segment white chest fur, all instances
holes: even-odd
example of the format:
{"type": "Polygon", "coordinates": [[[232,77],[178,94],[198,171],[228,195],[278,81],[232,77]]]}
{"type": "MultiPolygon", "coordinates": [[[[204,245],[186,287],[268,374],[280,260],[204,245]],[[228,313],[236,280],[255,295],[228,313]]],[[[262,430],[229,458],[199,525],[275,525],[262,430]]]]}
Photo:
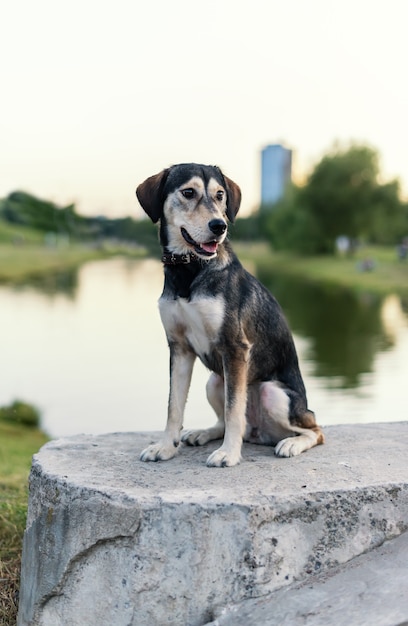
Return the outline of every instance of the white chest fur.
{"type": "Polygon", "coordinates": [[[211,343],[217,339],[224,319],[225,305],[224,299],[220,296],[217,297],[197,299],[190,301],[184,298],[180,298],[173,300],[159,299],[159,308],[162,322],[169,340],[177,341],[182,343],[187,342],[199,357],[209,353],[211,343]]]}

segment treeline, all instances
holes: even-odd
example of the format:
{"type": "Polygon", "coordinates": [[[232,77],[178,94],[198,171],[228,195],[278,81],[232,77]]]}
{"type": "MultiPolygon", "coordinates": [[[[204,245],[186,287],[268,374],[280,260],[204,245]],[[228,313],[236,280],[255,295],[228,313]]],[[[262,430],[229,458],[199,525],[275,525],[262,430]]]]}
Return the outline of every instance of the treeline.
{"type": "Polygon", "coordinates": [[[157,237],[156,230],[149,220],[135,220],[130,217],[111,219],[103,216],[95,217],[85,217],[77,213],[74,205],[59,207],[53,203],[39,198],[22,191],[17,191],[0,201],[0,219],[15,225],[25,226],[39,231],[69,237],[70,239],[83,240],[114,239],[130,243],[141,244],[150,249],[157,247],[157,237]]]}
{"type": "MultiPolygon", "coordinates": [[[[267,239],[277,251],[283,249],[302,254],[325,254],[335,252],[338,238],[349,241],[352,250],[354,244],[362,242],[397,246],[404,240],[407,247],[408,229],[408,203],[402,199],[398,180],[383,183],[380,170],[380,159],[377,151],[364,145],[352,145],[345,148],[335,148],[321,159],[302,186],[290,185],[281,201],[272,206],[261,206],[256,214],[244,219],[238,219],[230,229],[232,238],[246,240],[267,239]]],[[[67,236],[72,239],[93,240],[112,239],[142,245],[154,254],[158,254],[157,229],[149,220],[135,220],[130,217],[112,219],[105,217],[87,217],[77,214],[74,205],[59,207],[51,202],[39,199],[23,191],[17,191],[0,201],[0,219],[12,224],[29,227],[41,232],[67,236]]]]}
{"type": "Polygon", "coordinates": [[[267,238],[275,249],[284,249],[303,254],[325,254],[334,252],[339,238],[347,239],[352,245],[359,242],[397,245],[408,236],[408,204],[401,199],[399,181],[382,182],[378,154],[374,149],[363,145],[352,145],[346,148],[335,148],[317,164],[303,186],[291,185],[282,200],[272,206],[261,206],[258,214],[245,220],[238,220],[234,236],[242,239],[267,238]]]}

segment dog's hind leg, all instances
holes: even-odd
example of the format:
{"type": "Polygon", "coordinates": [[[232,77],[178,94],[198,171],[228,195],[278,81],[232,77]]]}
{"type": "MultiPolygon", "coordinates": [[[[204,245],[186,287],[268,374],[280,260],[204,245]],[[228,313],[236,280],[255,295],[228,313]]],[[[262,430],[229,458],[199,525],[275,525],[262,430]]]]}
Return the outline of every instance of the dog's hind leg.
{"type": "Polygon", "coordinates": [[[324,443],[324,436],[320,428],[316,423],[314,413],[307,409],[304,414],[299,418],[290,420],[290,427],[296,436],[286,438],[278,442],[275,448],[275,455],[281,457],[289,457],[298,455],[307,450],[317,445],[324,443]]]}
{"type": "Polygon", "coordinates": [[[201,446],[212,440],[221,439],[224,435],[225,430],[224,413],[225,400],[224,383],[222,377],[214,373],[212,373],[207,383],[206,388],[207,398],[211,406],[214,410],[217,416],[217,423],[212,427],[206,429],[190,430],[183,433],[182,437],[182,441],[190,445],[194,445],[201,446]]]}
{"type": "Polygon", "coordinates": [[[248,415],[249,426],[246,441],[275,445],[275,455],[282,457],[296,456],[313,447],[324,442],[324,438],[319,426],[317,426],[313,412],[306,409],[301,408],[304,402],[296,403],[297,395],[293,391],[286,389],[279,383],[273,381],[260,384],[258,390],[259,416],[253,415],[248,415]],[[292,411],[298,414],[293,418],[292,411]],[[296,408],[292,406],[297,404],[296,408]]]}

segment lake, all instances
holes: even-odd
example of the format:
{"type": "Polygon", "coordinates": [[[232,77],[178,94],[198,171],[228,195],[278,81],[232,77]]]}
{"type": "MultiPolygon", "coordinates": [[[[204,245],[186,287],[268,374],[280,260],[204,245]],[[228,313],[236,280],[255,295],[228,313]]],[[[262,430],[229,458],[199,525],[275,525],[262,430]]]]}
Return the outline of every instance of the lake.
{"type": "MultiPolygon", "coordinates": [[[[20,287],[0,286],[0,332],[1,370],[0,405],[8,404],[16,398],[35,404],[42,412],[42,427],[52,437],[83,433],[163,429],[166,421],[168,386],[168,350],[157,307],[163,281],[160,261],[116,258],[88,263],[75,272],[63,273],[20,287]]],[[[282,305],[294,334],[309,401],[320,425],[406,420],[407,416],[406,387],[408,383],[408,306],[395,294],[384,298],[368,295],[356,295],[344,289],[313,286],[264,272],[259,277],[274,293],[282,305]]],[[[205,396],[206,369],[196,362],[184,425],[189,428],[212,425],[214,418],[205,396]]]]}

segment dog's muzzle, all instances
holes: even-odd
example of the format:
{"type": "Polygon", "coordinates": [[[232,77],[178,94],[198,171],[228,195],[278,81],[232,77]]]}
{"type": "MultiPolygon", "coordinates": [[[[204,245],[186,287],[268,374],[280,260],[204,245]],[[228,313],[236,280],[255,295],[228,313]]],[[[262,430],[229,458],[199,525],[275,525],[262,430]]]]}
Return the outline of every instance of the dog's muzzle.
{"type": "Polygon", "coordinates": [[[181,227],[181,233],[186,243],[193,247],[196,253],[203,256],[213,256],[217,251],[219,240],[225,232],[227,228],[227,224],[221,219],[213,219],[208,224],[209,229],[217,238],[201,243],[195,241],[184,227],[181,227]]]}

